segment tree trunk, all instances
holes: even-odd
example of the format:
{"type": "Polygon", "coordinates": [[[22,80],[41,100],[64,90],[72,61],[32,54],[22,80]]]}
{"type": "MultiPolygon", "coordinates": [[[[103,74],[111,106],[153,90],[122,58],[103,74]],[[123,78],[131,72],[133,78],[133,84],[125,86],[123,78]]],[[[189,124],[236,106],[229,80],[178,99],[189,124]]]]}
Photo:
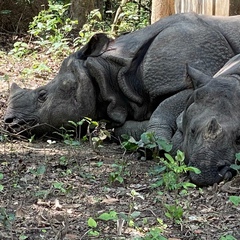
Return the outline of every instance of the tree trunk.
{"type": "Polygon", "coordinates": [[[160,19],[161,18],[171,15],[175,13],[174,6],[174,0],[152,0],[152,8],[151,19],[151,23],[153,23],[160,19]]]}
{"type": "Polygon", "coordinates": [[[230,0],[230,6],[229,13],[230,17],[232,15],[240,15],[240,1],[238,0],[230,0]]]}
{"type": "Polygon", "coordinates": [[[71,15],[73,19],[77,19],[78,20],[78,24],[77,28],[80,29],[86,23],[87,17],[90,12],[96,8],[95,3],[97,1],[93,0],[72,0],[71,3],[71,15]]]}

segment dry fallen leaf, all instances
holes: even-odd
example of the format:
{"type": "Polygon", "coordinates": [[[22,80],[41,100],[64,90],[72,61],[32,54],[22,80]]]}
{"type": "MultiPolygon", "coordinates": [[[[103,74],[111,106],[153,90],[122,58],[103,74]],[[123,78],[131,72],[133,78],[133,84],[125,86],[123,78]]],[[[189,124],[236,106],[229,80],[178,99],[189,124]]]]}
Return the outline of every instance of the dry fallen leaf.
{"type": "Polygon", "coordinates": [[[120,201],[116,198],[107,198],[101,201],[103,202],[100,203],[104,203],[109,204],[114,203],[120,201]]]}

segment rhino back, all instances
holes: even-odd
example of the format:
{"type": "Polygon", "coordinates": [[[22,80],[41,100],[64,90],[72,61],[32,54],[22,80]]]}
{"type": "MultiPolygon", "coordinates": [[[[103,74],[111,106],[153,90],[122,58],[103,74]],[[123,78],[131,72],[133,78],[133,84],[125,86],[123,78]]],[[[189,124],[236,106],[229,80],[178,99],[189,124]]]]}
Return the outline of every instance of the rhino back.
{"type": "Polygon", "coordinates": [[[239,42],[240,36],[240,16],[231,16],[229,17],[215,16],[199,15],[200,18],[208,24],[213,27],[214,27],[214,29],[219,31],[226,39],[228,41],[234,52],[236,54],[240,53],[240,46],[239,42]]]}
{"type": "Polygon", "coordinates": [[[152,101],[160,96],[171,95],[184,89],[191,87],[191,83],[186,81],[187,77],[186,68],[186,64],[189,63],[211,76],[215,74],[224,64],[227,60],[234,56],[234,52],[231,46],[224,36],[216,29],[203,21],[197,15],[193,15],[185,15],[186,17],[184,21],[174,23],[166,28],[158,34],[150,46],[143,60],[143,79],[145,88],[150,94],[152,101]]]}

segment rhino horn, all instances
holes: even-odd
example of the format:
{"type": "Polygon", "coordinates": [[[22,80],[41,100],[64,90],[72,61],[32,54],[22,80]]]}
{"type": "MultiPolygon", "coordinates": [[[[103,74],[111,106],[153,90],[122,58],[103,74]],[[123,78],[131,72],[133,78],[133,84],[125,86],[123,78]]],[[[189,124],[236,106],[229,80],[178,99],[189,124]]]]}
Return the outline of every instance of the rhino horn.
{"type": "Polygon", "coordinates": [[[208,83],[212,78],[209,76],[205,74],[199,70],[196,69],[188,65],[187,66],[187,73],[190,78],[191,78],[193,85],[194,89],[200,88],[201,87],[208,83]]]}
{"type": "Polygon", "coordinates": [[[23,89],[20,87],[15,83],[14,82],[11,86],[10,90],[11,94],[14,94],[23,89]]]}
{"type": "Polygon", "coordinates": [[[206,131],[205,134],[205,138],[208,139],[212,139],[212,140],[216,139],[217,136],[222,132],[222,128],[221,126],[216,119],[217,118],[212,118],[210,122],[207,125],[206,131]]]}

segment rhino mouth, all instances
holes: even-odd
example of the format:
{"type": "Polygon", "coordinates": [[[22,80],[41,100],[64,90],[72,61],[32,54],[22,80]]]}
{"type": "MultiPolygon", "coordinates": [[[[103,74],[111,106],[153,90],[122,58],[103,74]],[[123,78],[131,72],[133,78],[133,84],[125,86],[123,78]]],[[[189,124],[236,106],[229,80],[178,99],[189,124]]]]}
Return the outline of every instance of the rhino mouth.
{"type": "Polygon", "coordinates": [[[188,162],[188,165],[191,166],[198,168],[201,172],[200,174],[197,174],[193,172],[188,172],[189,177],[192,182],[197,185],[202,187],[206,186],[210,186],[216,183],[218,184],[219,183],[223,181],[228,181],[232,179],[237,173],[231,166],[232,162],[228,160],[220,160],[216,163],[209,164],[205,164],[205,161],[198,161],[197,165],[195,159],[195,157],[193,161],[188,162]]]}
{"type": "Polygon", "coordinates": [[[5,124],[4,126],[7,131],[12,133],[15,134],[22,134],[24,132],[28,131],[33,128],[33,127],[39,125],[36,123],[38,123],[37,119],[20,119],[16,118],[12,119],[8,118],[9,119],[5,119],[5,124]]]}

